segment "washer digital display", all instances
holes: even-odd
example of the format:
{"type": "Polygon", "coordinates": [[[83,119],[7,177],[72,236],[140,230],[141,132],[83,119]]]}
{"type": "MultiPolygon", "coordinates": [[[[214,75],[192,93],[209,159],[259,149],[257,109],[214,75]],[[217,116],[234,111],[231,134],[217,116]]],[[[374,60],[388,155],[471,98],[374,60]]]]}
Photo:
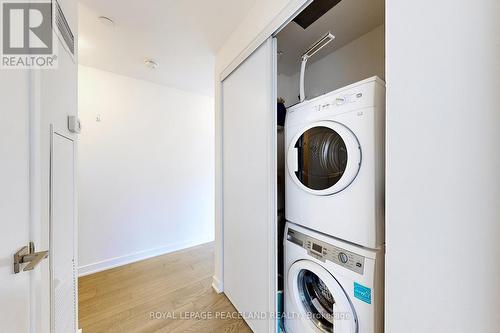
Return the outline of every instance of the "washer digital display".
{"type": "Polygon", "coordinates": [[[322,246],[318,245],[319,244],[312,243],[312,250],[318,253],[322,253],[322,246]]]}

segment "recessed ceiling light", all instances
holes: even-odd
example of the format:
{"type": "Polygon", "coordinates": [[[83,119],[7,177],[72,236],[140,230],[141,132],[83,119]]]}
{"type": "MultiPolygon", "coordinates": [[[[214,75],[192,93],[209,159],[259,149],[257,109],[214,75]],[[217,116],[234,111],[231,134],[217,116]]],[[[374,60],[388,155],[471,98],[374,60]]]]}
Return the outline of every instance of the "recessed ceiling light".
{"type": "Polygon", "coordinates": [[[114,27],[115,23],[114,20],[106,16],[99,16],[98,18],[99,22],[100,22],[105,25],[112,27],[114,27]]]}
{"type": "Polygon", "coordinates": [[[144,62],[147,67],[151,69],[157,69],[159,67],[159,63],[152,59],[145,59],[144,62]]]}

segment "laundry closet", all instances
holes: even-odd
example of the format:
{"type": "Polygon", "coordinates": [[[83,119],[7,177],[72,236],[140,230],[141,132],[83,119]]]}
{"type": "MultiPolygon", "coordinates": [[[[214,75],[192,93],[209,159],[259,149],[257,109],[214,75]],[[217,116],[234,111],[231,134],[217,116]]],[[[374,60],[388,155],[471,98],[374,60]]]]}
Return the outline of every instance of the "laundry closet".
{"type": "Polygon", "coordinates": [[[383,325],[384,200],[385,14],[384,0],[318,1],[310,3],[299,10],[266,41],[222,80],[221,89],[222,103],[222,239],[224,292],[239,311],[245,313],[273,313],[281,317],[268,321],[251,316],[245,320],[255,332],[268,332],[284,330],[288,332],[348,332],[381,333],[383,325]],[[291,320],[287,318],[287,313],[301,317],[291,320]]]}
{"type": "Polygon", "coordinates": [[[279,328],[294,332],[355,332],[381,332],[383,320],[383,273],[384,217],[383,205],[385,84],[384,1],[351,1],[345,0],[312,3],[276,34],[277,50],[277,86],[278,108],[277,142],[278,208],[277,214],[278,228],[277,250],[278,256],[278,289],[283,292],[284,316],[279,328]],[[310,318],[289,318],[297,314],[304,315],[311,314],[310,318]],[[338,318],[340,314],[346,314],[347,318],[338,318]],[[283,110],[287,120],[283,122],[283,110]]]}

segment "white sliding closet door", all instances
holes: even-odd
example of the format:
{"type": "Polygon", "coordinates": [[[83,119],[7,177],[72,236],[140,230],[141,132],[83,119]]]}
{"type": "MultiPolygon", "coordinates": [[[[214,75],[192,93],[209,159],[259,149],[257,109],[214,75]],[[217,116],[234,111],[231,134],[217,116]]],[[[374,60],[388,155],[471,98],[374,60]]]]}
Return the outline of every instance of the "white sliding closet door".
{"type": "Polygon", "coordinates": [[[276,132],[276,107],[274,66],[274,40],[270,38],[251,55],[222,82],[222,128],[223,232],[223,248],[224,292],[239,311],[247,314],[262,313],[267,314],[267,319],[247,319],[247,322],[255,333],[274,331],[275,323],[270,314],[275,311],[276,283],[275,193],[276,181],[276,160],[275,156],[276,132]]]}

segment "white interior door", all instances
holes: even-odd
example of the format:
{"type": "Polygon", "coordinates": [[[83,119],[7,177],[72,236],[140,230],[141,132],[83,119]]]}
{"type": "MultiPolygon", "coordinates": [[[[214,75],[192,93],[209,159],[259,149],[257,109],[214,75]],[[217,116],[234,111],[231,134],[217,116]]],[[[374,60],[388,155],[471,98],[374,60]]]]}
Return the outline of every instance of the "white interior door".
{"type": "MultiPolygon", "coordinates": [[[[270,38],[225,79],[222,84],[222,130],[223,214],[223,273],[224,292],[239,311],[246,313],[264,313],[268,315],[275,311],[276,285],[275,221],[276,211],[276,158],[275,154],[276,136],[276,104],[274,74],[274,41],[270,38]]],[[[270,317],[269,320],[255,319],[246,319],[253,332],[273,332],[276,325],[270,317]]]]}
{"type": "MultiPolygon", "coordinates": [[[[40,121],[36,113],[44,110],[37,93],[33,95],[33,89],[38,89],[35,83],[40,77],[29,71],[13,70],[3,72],[0,82],[0,90],[2,94],[0,120],[0,185],[0,333],[21,333],[76,332],[76,271],[75,262],[76,252],[75,147],[74,140],[54,132],[40,133],[40,121]],[[49,260],[42,261],[32,271],[23,271],[27,264],[21,264],[19,273],[14,271],[14,253],[29,244],[31,240],[35,246],[35,251],[50,250],[49,260]],[[43,138],[49,138],[52,145],[43,145],[43,138]],[[45,224],[42,212],[48,213],[47,219],[50,226],[45,224]],[[44,199],[49,198],[46,207],[41,208],[44,199]],[[49,181],[44,185],[39,186],[42,178],[49,181]],[[50,242],[46,239],[50,234],[50,242]]],[[[58,123],[64,123],[67,115],[59,111],[58,123]]],[[[57,115],[53,114],[45,119],[55,119],[57,115]]]]}
{"type": "MultiPolygon", "coordinates": [[[[62,269],[67,276],[76,268],[67,266],[67,254],[75,258],[76,247],[75,236],[71,229],[76,230],[75,206],[76,188],[74,180],[74,154],[76,135],[67,131],[68,115],[77,115],[77,62],[64,48],[60,39],[56,38],[58,49],[59,68],[47,70],[24,70],[18,69],[0,70],[0,303],[0,333],[26,333],[73,332],[73,329],[58,329],[58,322],[63,320],[76,323],[76,289],[59,292],[61,284],[57,279],[64,273],[51,274],[51,268],[62,269]],[[21,265],[20,273],[14,274],[14,253],[27,245],[31,240],[35,244],[35,251],[50,250],[49,260],[42,260],[32,271],[23,271],[26,264],[21,265]],[[51,146],[52,127],[69,139],[71,146],[63,145],[51,146]],[[54,247],[49,239],[52,232],[52,241],[56,237],[66,240],[70,245],[64,244],[64,249],[54,247]],[[57,160],[51,160],[51,152],[57,153],[57,160]],[[65,265],[57,266],[61,260],[65,265]],[[68,231],[65,224],[71,225],[68,231]]],[[[76,35],[76,0],[62,0],[58,2],[62,7],[76,35]]]]}
{"type": "Polygon", "coordinates": [[[17,332],[24,333],[29,332],[30,322],[33,312],[30,306],[30,284],[34,271],[14,274],[13,267],[13,254],[18,250],[27,245],[30,240],[30,204],[29,159],[30,153],[29,96],[30,75],[29,71],[5,70],[1,72],[0,87],[1,96],[0,119],[0,241],[0,332],[17,332]]]}

